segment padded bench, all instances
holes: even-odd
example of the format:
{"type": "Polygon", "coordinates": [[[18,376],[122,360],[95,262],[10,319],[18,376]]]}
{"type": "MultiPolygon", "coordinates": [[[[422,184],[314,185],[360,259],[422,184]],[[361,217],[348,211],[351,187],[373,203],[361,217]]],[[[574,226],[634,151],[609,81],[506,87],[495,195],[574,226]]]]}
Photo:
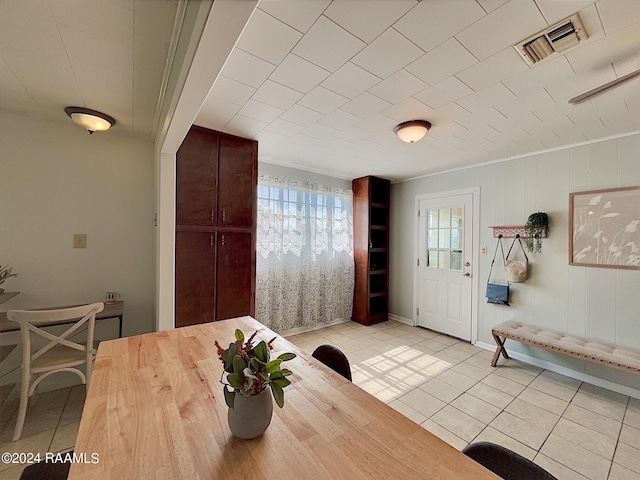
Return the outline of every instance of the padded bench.
{"type": "Polygon", "coordinates": [[[495,367],[501,353],[504,358],[510,358],[505,350],[504,345],[507,338],[548,350],[631,372],[640,374],[640,350],[616,344],[586,338],[524,324],[516,321],[508,321],[495,326],[492,330],[492,334],[496,342],[497,347],[490,364],[495,367]]]}

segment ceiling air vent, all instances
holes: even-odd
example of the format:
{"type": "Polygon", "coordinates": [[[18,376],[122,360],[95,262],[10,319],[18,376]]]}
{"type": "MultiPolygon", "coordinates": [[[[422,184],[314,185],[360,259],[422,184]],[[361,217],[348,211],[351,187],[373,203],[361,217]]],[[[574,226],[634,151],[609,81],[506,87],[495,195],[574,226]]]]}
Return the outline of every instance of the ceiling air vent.
{"type": "Polygon", "coordinates": [[[529,64],[534,64],[555,53],[563,51],[577,45],[579,42],[587,39],[588,35],[577,13],[572,16],[562,21],[514,46],[529,64]]]}

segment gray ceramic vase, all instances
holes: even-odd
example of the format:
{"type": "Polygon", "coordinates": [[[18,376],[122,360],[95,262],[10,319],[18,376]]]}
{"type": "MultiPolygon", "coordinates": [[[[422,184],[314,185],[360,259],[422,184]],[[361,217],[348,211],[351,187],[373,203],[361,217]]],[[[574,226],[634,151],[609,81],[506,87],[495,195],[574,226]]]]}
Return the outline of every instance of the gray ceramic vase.
{"type": "Polygon", "coordinates": [[[246,439],[254,438],[262,434],[266,430],[270,423],[272,417],[273,405],[270,389],[268,387],[257,395],[246,397],[238,393],[235,395],[234,408],[228,410],[228,421],[230,429],[233,435],[239,438],[246,439]]]}

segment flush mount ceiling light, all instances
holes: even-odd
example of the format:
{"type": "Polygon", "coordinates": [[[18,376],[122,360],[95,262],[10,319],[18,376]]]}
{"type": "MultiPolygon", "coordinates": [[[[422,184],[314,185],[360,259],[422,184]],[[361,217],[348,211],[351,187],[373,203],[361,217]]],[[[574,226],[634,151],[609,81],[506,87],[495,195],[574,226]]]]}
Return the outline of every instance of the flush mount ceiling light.
{"type": "Polygon", "coordinates": [[[91,134],[96,131],[105,131],[107,130],[116,123],[115,119],[101,112],[81,107],[66,107],[64,110],[73,121],[84,128],[91,134]]]}
{"type": "Polygon", "coordinates": [[[424,137],[427,132],[432,126],[430,122],[423,120],[413,120],[398,124],[394,129],[394,131],[401,140],[407,143],[414,143],[424,137]]]}

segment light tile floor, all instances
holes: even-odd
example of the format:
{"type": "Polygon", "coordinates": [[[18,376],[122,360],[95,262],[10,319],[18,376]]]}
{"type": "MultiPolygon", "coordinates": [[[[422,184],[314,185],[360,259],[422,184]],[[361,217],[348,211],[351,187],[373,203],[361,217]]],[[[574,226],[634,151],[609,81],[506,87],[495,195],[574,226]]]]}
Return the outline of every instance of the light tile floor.
{"type": "MultiPolygon", "coordinates": [[[[393,321],[367,327],[350,322],[286,338],[310,354],[319,344],[328,343],[339,347],[349,358],[355,383],[412,420],[459,449],[474,441],[489,441],[503,445],[538,463],[561,480],[587,479],[596,480],[640,480],[640,400],[632,398],[513,360],[503,362],[497,369],[488,366],[492,353],[446,336],[393,321]]],[[[12,391],[0,406],[0,452],[55,452],[68,450],[74,445],[84,400],[84,385],[39,394],[35,405],[30,405],[22,439],[17,442],[10,442],[18,406],[17,391],[12,391]]],[[[24,467],[0,464],[0,480],[17,480],[24,467]]]]}
{"type": "Polygon", "coordinates": [[[640,480],[640,400],[632,398],[514,360],[500,361],[501,367],[494,368],[489,365],[492,353],[453,338],[393,321],[369,327],[350,322],[286,338],[310,354],[319,344],[330,343],[341,349],[350,359],[354,383],[460,450],[474,441],[489,441],[503,445],[534,461],[561,480],[587,479],[596,480],[640,480]]]}

